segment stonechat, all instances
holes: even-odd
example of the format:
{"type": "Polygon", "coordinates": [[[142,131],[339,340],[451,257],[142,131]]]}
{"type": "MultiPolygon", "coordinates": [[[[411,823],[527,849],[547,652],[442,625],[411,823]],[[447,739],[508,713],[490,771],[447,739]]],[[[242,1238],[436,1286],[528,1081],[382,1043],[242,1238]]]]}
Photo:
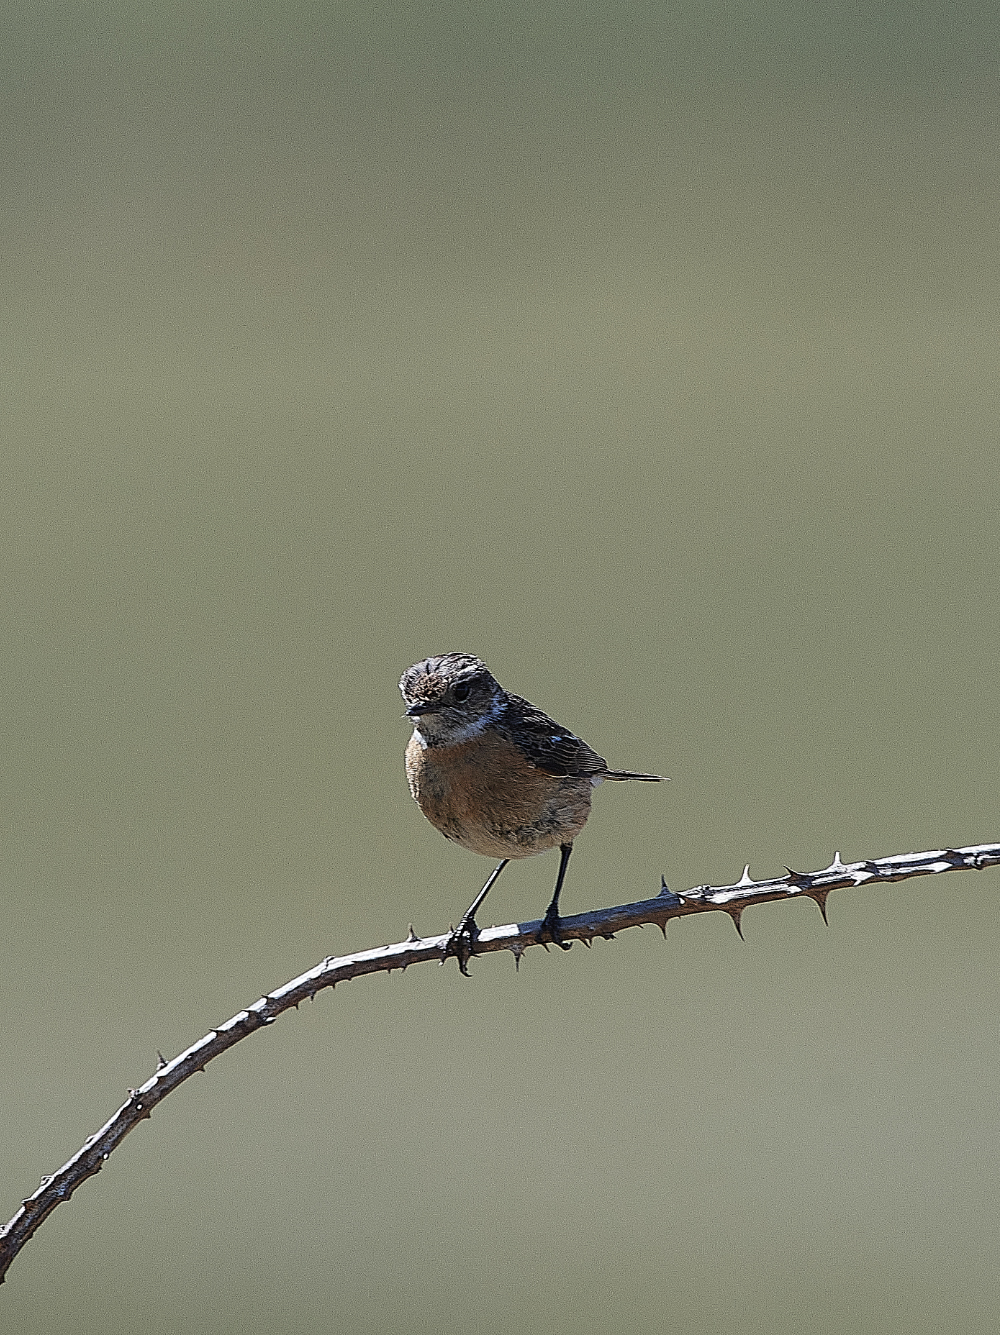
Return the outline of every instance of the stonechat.
{"type": "Polygon", "coordinates": [[[475,853],[502,859],[442,949],[442,962],[455,953],[463,975],[474,949],[477,912],[507,862],[560,848],[560,862],[553,896],[542,921],[538,941],[550,940],[568,950],[560,931],[559,900],[573,843],[589,817],[593,789],[604,780],[660,782],[664,776],[613,769],[588,744],[523,698],[504,690],[480,659],[469,654],[453,652],[430,657],[406,669],[399,684],[414,731],[406,749],[406,769],[410,790],[426,818],[448,838],[475,853]]]}

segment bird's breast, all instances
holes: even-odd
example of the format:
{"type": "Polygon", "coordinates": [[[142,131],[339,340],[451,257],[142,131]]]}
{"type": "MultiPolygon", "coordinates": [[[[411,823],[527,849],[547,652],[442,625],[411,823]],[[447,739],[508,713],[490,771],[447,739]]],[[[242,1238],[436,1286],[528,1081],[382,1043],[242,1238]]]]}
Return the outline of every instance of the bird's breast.
{"type": "Polygon", "coordinates": [[[406,771],[411,792],[428,820],[448,838],[471,850],[488,856],[514,858],[530,856],[569,841],[583,828],[589,814],[592,789],[590,776],[555,777],[531,764],[513,743],[489,728],[478,736],[453,746],[427,746],[414,734],[406,750],[406,771]]]}

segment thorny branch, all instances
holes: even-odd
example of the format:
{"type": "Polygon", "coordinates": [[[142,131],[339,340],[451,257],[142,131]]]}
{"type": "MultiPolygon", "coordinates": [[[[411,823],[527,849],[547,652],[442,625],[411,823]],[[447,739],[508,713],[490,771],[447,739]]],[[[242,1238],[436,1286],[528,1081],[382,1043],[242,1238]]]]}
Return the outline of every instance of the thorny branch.
{"type": "MultiPolygon", "coordinates": [[[[51,1176],[44,1176],[39,1187],[0,1230],[0,1284],[18,1252],[57,1205],[68,1199],[82,1182],[99,1171],[120,1142],[170,1092],[226,1050],[323,989],[352,978],[436,960],[441,961],[448,935],[420,939],[411,928],[406,941],[339,957],[328,957],[315,967],[263,997],[208,1033],[171,1061],[160,1058],[155,1073],[130,1096],[101,1129],[87,1139],[81,1149],[51,1176]]],[[[671,919],[709,911],[728,912],[741,936],[741,915],[748,906],[806,896],[817,903],[826,921],[826,899],[833,890],[959,870],[978,870],[1000,864],[1000,842],[894,856],[845,864],[837,853],[829,868],[807,874],[786,869],[787,876],[763,881],[752,881],[747,866],[739,882],[724,887],[699,886],[680,894],[671,892],[664,881],[658,897],[563,918],[561,924],[564,941],[581,940],[588,948],[595,937],[609,939],[626,928],[655,923],[666,936],[666,925],[671,919]]],[[[536,944],[540,921],[484,928],[476,939],[474,955],[510,949],[517,962],[528,947],[536,944]]]]}

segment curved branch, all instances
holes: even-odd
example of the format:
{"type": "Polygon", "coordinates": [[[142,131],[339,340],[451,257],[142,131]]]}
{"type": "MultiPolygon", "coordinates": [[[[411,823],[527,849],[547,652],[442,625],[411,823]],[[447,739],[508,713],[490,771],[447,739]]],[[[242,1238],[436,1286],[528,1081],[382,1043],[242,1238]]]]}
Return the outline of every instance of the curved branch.
{"type": "MultiPolygon", "coordinates": [[[[226,1050],[323,989],[355,977],[442,959],[449,934],[425,938],[417,937],[412,927],[406,940],[340,957],[329,957],[305,973],[264,996],[203,1037],[170,1062],[160,1058],[156,1072],[130,1096],[101,1129],[87,1139],[79,1151],[37,1188],[0,1232],[0,1284],[15,1256],[57,1205],[68,1199],[81,1183],[98,1172],[119,1143],[168,1094],[226,1050]]],[[[670,919],[711,911],[727,912],[742,936],[740,920],[744,909],[755,904],[806,897],[816,902],[826,920],[826,898],[834,890],[958,870],[977,870],[1000,864],[1000,843],[893,856],[845,864],[837,853],[829,868],[807,874],[786,869],[787,876],[754,882],[747,867],[738,883],[722,887],[700,886],[676,895],[664,883],[657,897],[560,919],[564,941],[581,940],[587,947],[596,936],[608,939],[626,928],[655,923],[665,933],[670,919]]],[[[476,940],[474,955],[510,950],[518,962],[526,949],[536,944],[541,923],[537,920],[482,929],[476,940]]]]}

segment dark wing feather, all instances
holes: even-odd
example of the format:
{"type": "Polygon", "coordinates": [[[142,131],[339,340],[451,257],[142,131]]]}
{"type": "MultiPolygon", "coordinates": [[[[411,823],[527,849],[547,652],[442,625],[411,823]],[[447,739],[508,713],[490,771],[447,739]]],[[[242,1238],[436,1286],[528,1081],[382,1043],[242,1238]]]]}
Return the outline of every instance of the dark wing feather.
{"type": "Polygon", "coordinates": [[[546,772],[559,777],[578,777],[600,775],[608,771],[607,762],[589,747],[586,742],[558,724],[542,711],[523,698],[508,694],[506,707],[494,725],[517,746],[530,762],[546,772]]]}

